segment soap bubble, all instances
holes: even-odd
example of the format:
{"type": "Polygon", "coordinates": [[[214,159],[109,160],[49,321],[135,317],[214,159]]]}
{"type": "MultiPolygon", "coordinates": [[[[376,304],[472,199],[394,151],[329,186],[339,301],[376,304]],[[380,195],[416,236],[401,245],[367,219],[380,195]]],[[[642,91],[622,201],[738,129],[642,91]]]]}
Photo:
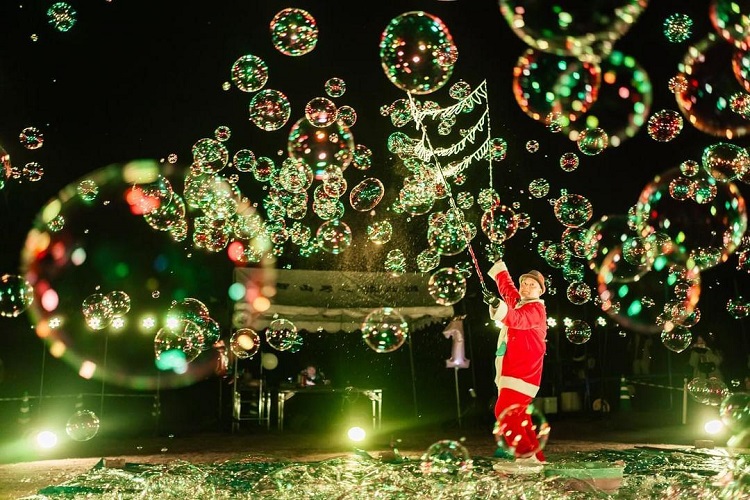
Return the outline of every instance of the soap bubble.
{"type": "Polygon", "coordinates": [[[300,193],[306,191],[312,185],[314,178],[314,174],[312,170],[305,160],[297,158],[286,158],[282,163],[278,177],[279,184],[286,190],[291,193],[300,193]]]}
{"type": "Polygon", "coordinates": [[[622,249],[618,246],[611,248],[602,261],[598,276],[598,293],[602,303],[602,309],[622,326],[644,333],[657,333],[663,331],[665,306],[675,300],[681,301],[683,314],[690,314],[697,305],[700,294],[700,277],[699,268],[674,244],[662,248],[650,265],[635,266],[627,262],[622,256],[622,249]],[[688,288],[679,287],[679,293],[686,298],[678,299],[675,293],[675,286],[682,281],[688,283],[688,288]]]}
{"type": "Polygon", "coordinates": [[[747,134],[749,121],[733,111],[727,102],[730,97],[739,92],[744,92],[743,86],[737,81],[732,66],[732,56],[735,49],[731,46],[712,33],[689,49],[678,67],[690,83],[685,91],[675,94],[676,102],[680,111],[696,129],[707,134],[728,139],[735,139],[747,134]]]}
{"type": "Polygon", "coordinates": [[[7,317],[17,317],[27,309],[34,302],[34,290],[27,280],[18,275],[6,274],[0,277],[0,316],[7,317]]]}
{"type": "Polygon", "coordinates": [[[416,259],[419,271],[424,272],[428,272],[434,269],[438,266],[440,259],[440,255],[435,249],[431,248],[427,248],[419,253],[416,259]]]}
{"type": "Polygon", "coordinates": [[[55,2],[47,10],[48,23],[52,25],[57,30],[61,32],[67,32],[77,23],[77,13],[71,5],[65,2],[55,2]]]}
{"type": "Polygon", "coordinates": [[[255,94],[251,100],[249,107],[250,120],[259,128],[266,131],[272,131],[277,130],[284,126],[289,119],[291,112],[291,107],[286,95],[276,90],[270,89],[266,89],[255,94]]]}
{"type": "Polygon", "coordinates": [[[538,178],[531,181],[529,185],[529,191],[531,195],[535,198],[541,198],[546,197],[549,192],[550,187],[549,183],[546,179],[542,178],[538,178]]]}
{"type": "Polygon", "coordinates": [[[93,411],[87,410],[78,410],[68,420],[66,424],[66,432],[71,439],[81,442],[91,440],[98,432],[100,427],[100,423],[99,419],[93,411]]]}
{"type": "Polygon", "coordinates": [[[27,149],[31,150],[35,150],[43,146],[44,140],[44,135],[38,128],[34,127],[27,127],[22,130],[19,136],[19,140],[22,146],[27,149]]]}
{"type": "MultiPolygon", "coordinates": [[[[464,219],[463,214],[460,210],[450,209],[444,213],[439,213],[435,212],[433,217],[430,218],[428,225],[427,236],[428,244],[442,255],[455,255],[464,250],[471,238],[471,231],[469,225],[464,219]]],[[[515,224],[515,218],[508,224],[515,224]]]]}
{"type": "Polygon", "coordinates": [[[682,130],[683,126],[683,121],[682,117],[677,111],[664,109],[653,114],[648,121],[648,133],[651,138],[659,142],[667,142],[672,140],[677,137],[682,130]]]}
{"type": "Polygon", "coordinates": [[[589,200],[584,196],[577,194],[564,194],[557,199],[554,205],[554,213],[559,222],[568,227],[579,227],[588,222],[593,214],[593,208],[589,200]]]}
{"type": "Polygon", "coordinates": [[[356,123],[357,119],[357,114],[355,110],[350,106],[344,105],[339,108],[337,112],[336,118],[348,127],[352,127],[356,123]]]}
{"type": "Polygon", "coordinates": [[[241,328],[232,333],[230,340],[230,350],[238,359],[245,359],[252,358],[258,351],[260,347],[260,337],[255,331],[249,328],[241,328]]]}
{"type": "Polygon", "coordinates": [[[450,267],[440,269],[433,273],[428,281],[427,288],[430,295],[436,303],[446,306],[454,304],[464,298],[467,286],[465,277],[455,269],[450,267]]]}
{"type": "Polygon", "coordinates": [[[76,192],[83,202],[87,204],[93,202],[97,197],[99,192],[99,188],[93,180],[89,179],[83,179],[76,187],[76,192]]]}
{"type": "Polygon", "coordinates": [[[119,317],[123,316],[129,312],[131,307],[131,300],[128,294],[123,291],[112,291],[106,294],[106,296],[112,308],[113,317],[119,317]]]}
{"type": "Polygon", "coordinates": [[[200,343],[202,336],[201,328],[191,321],[182,319],[171,323],[171,326],[162,328],[156,334],[154,340],[154,349],[157,365],[160,369],[179,370],[184,370],[186,364],[191,362],[199,356],[202,350],[200,343]]]}
{"type": "Polygon", "coordinates": [[[236,170],[240,172],[253,172],[254,169],[257,163],[256,157],[253,151],[246,149],[242,149],[237,151],[233,157],[233,165],[236,170]]]}
{"type": "Polygon", "coordinates": [[[318,28],[315,19],[305,10],[298,8],[287,8],[278,12],[273,18],[270,24],[271,36],[274,47],[280,52],[285,55],[292,56],[299,56],[307,54],[315,48],[318,40],[318,28]]]}
{"type": "Polygon", "coordinates": [[[529,47],[519,58],[513,70],[513,94],[520,108],[529,116],[539,122],[544,123],[550,114],[560,115],[568,121],[575,121],[596,102],[601,83],[601,71],[598,64],[582,61],[574,57],[568,57],[547,53],[529,47]]]}
{"type": "Polygon", "coordinates": [[[388,79],[401,90],[415,94],[429,94],[439,89],[446,84],[452,74],[458,52],[448,29],[440,19],[422,11],[413,11],[404,13],[392,19],[381,35],[380,46],[380,55],[382,67],[388,79]]]}
{"type": "Polygon", "coordinates": [[[270,346],[279,351],[285,351],[290,349],[296,345],[300,340],[298,334],[296,326],[290,321],[286,319],[280,318],[272,321],[267,328],[265,333],[266,337],[266,341],[270,346]]]}
{"type": "Polygon", "coordinates": [[[579,281],[575,281],[570,283],[566,291],[566,295],[571,304],[580,305],[587,303],[591,298],[591,289],[589,285],[584,282],[579,281]]]}
{"type": "Polygon", "coordinates": [[[597,155],[604,151],[609,146],[609,135],[602,129],[597,127],[595,128],[589,128],[581,132],[578,137],[576,142],[579,150],[583,153],[590,156],[597,155]]]}
{"type": "Polygon", "coordinates": [[[568,341],[578,345],[586,343],[590,340],[592,333],[590,325],[582,320],[574,320],[570,325],[565,327],[565,335],[568,341]]]}
{"type": "Polygon", "coordinates": [[[719,412],[722,422],[730,429],[735,432],[742,431],[750,428],[750,395],[746,392],[735,392],[727,396],[720,404],[719,412]]]}
{"type": "Polygon", "coordinates": [[[374,310],[367,315],[362,324],[362,335],[365,342],[372,350],[378,353],[384,353],[393,352],[403,345],[407,338],[408,334],[408,325],[401,314],[395,309],[388,307],[383,307],[374,310]]]}
{"type": "Polygon", "coordinates": [[[579,157],[575,153],[567,152],[562,154],[559,160],[559,164],[561,169],[567,172],[571,172],[575,170],[579,165],[579,157]]]}
{"type": "Polygon", "coordinates": [[[739,2],[728,0],[711,0],[709,7],[709,17],[715,31],[725,40],[741,51],[746,51],[750,49],[750,26],[747,21],[750,16],[750,8],[743,2],[739,2]]]}
{"type": "Polygon", "coordinates": [[[238,89],[244,92],[254,92],[259,90],[264,87],[268,79],[268,66],[262,59],[252,54],[248,54],[241,57],[235,61],[231,69],[231,80],[238,89]]]}
{"type": "Polygon", "coordinates": [[[680,353],[686,350],[692,342],[692,333],[688,328],[670,325],[669,328],[662,331],[660,337],[662,344],[671,351],[676,353],[680,353]]]}
{"type": "Polygon", "coordinates": [[[305,116],[311,124],[317,127],[326,127],[332,124],[337,118],[337,109],[335,104],[330,99],[323,97],[317,97],[310,100],[305,107],[305,116]]]}
{"type": "Polygon", "coordinates": [[[349,197],[350,204],[353,209],[362,212],[368,212],[377,206],[383,198],[385,189],[382,183],[379,179],[371,177],[363,180],[351,189],[349,197]]]}
{"type": "Polygon", "coordinates": [[[750,168],[750,155],[745,148],[731,143],[718,142],[707,147],[703,150],[701,161],[704,170],[716,180],[722,182],[728,182],[743,177],[750,168]]]}
{"type": "Polygon", "coordinates": [[[493,434],[499,448],[518,458],[529,458],[545,448],[551,429],[546,418],[542,412],[533,403],[528,405],[514,404],[506,408],[498,417],[493,430],[493,434]]]}
{"type": "Polygon", "coordinates": [[[687,385],[688,392],[693,399],[699,403],[711,406],[719,406],[729,393],[729,391],[725,383],[717,377],[701,378],[703,377],[694,377],[687,385]]]}
{"type": "Polygon", "coordinates": [[[87,326],[93,330],[101,330],[107,327],[111,324],[113,317],[113,309],[108,297],[100,293],[95,293],[86,297],[82,303],[82,312],[87,326]]]}
{"type": "Polygon", "coordinates": [[[481,226],[482,230],[492,243],[502,243],[514,236],[518,228],[518,221],[513,210],[508,206],[499,204],[492,207],[482,215],[481,222],[481,226]]]}
{"type": "Polygon", "coordinates": [[[344,80],[340,78],[336,77],[332,77],[325,82],[324,89],[327,95],[334,98],[341,97],[346,91],[346,84],[344,80]]]}
{"type": "Polygon", "coordinates": [[[598,63],[602,75],[603,75],[596,100],[591,107],[574,121],[561,117],[560,126],[572,141],[588,127],[598,127],[607,132],[609,147],[618,147],[626,140],[635,136],[640,130],[649,115],[653,98],[653,89],[647,70],[632,56],[616,50],[598,63]]]}
{"type": "Polygon", "coordinates": [[[649,3],[645,1],[621,0],[583,4],[576,1],[548,2],[541,0],[500,0],[499,4],[502,15],[515,34],[528,45],[537,49],[560,55],[574,56],[583,60],[598,61],[602,55],[611,53],[614,43],[623,36],[637,20],[649,3]]]}
{"type": "Polygon", "coordinates": [[[420,458],[421,462],[420,467],[422,472],[426,474],[451,474],[464,473],[471,470],[473,462],[468,451],[460,442],[452,440],[445,439],[436,442],[431,445],[420,458]]]}
{"type": "Polygon", "coordinates": [[[290,130],[287,142],[287,147],[290,157],[304,160],[314,171],[316,179],[321,179],[327,167],[336,164],[343,172],[352,161],[355,147],[353,137],[348,127],[338,121],[326,127],[314,127],[304,116],[294,124],[290,130]]]}
{"type": "Polygon", "coordinates": [[[336,219],[327,221],[320,225],[316,233],[316,237],[321,249],[331,254],[337,255],[347,249],[351,244],[352,236],[351,230],[345,222],[336,219]]]}
{"type": "Polygon", "coordinates": [[[663,23],[663,31],[666,38],[669,42],[676,43],[680,43],[689,39],[692,33],[693,20],[688,15],[681,13],[675,13],[668,16],[663,23]]]}
{"type": "Polygon", "coordinates": [[[635,210],[635,221],[640,234],[646,235],[656,232],[661,232],[677,243],[683,251],[696,255],[707,249],[719,249],[717,262],[701,262],[700,268],[706,269],[726,260],[736,250],[747,227],[747,218],[744,200],[736,186],[732,182],[717,183],[703,171],[694,178],[706,181],[696,186],[695,199],[700,203],[690,203],[677,200],[668,194],[671,181],[681,175],[679,168],[673,168],[661,175],[656,176],[641,192],[635,210]],[[704,199],[712,196],[715,201],[707,205],[704,199]]]}
{"type": "Polygon", "coordinates": [[[388,221],[377,221],[367,226],[367,235],[369,240],[378,245],[382,245],[390,241],[392,236],[393,231],[391,223],[388,221]]]}

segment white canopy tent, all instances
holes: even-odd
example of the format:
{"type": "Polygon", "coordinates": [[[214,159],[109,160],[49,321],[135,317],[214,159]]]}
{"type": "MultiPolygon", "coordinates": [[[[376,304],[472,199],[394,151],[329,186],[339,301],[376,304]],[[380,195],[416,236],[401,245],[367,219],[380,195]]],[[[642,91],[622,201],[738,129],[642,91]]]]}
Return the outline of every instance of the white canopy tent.
{"type": "Polygon", "coordinates": [[[428,276],[423,274],[406,274],[395,277],[387,273],[315,270],[300,270],[249,268],[235,268],[235,282],[244,284],[247,291],[245,298],[235,303],[233,323],[236,328],[249,327],[259,330],[266,328],[274,318],[283,318],[293,322],[298,330],[338,332],[351,332],[360,329],[365,317],[376,308],[389,307],[396,309],[408,323],[411,331],[417,330],[433,323],[444,322],[454,316],[453,306],[439,306],[427,291],[428,276]],[[270,299],[270,307],[261,311],[265,301],[254,302],[260,294],[270,299]]]}

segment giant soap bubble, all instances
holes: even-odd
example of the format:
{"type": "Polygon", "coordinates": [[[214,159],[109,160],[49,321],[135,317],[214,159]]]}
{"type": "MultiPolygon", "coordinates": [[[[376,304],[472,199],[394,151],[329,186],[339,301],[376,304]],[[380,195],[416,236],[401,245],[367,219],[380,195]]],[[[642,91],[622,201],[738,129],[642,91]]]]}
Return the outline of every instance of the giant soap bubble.
{"type": "Polygon", "coordinates": [[[584,2],[573,0],[566,0],[551,2],[547,0],[499,0],[500,11],[508,24],[517,36],[528,45],[536,49],[560,55],[574,56],[584,60],[596,61],[610,53],[615,42],[628,31],[648,5],[648,0],[599,0],[584,2]]]}
{"type": "Polygon", "coordinates": [[[702,132],[727,139],[742,137],[750,130],[750,121],[741,115],[733,111],[727,103],[732,95],[744,92],[744,88],[737,80],[733,72],[732,59],[735,48],[713,33],[689,48],[678,68],[689,83],[683,91],[675,93],[677,105],[693,126],[702,132]]]}
{"type": "Polygon", "coordinates": [[[641,192],[636,207],[636,223],[638,231],[641,235],[648,235],[654,232],[662,232],[671,238],[683,251],[688,252],[700,269],[707,269],[727,260],[740,244],[741,239],[747,228],[747,218],[745,202],[738,188],[731,182],[718,183],[705,172],[698,173],[693,179],[702,179],[717,191],[712,203],[699,204],[691,200],[679,201],[669,195],[669,187],[672,180],[681,176],[680,168],[672,168],[663,174],[655,177],[641,192]]]}
{"type": "Polygon", "coordinates": [[[561,124],[562,128],[572,140],[585,130],[589,123],[595,122],[607,133],[609,145],[617,148],[621,143],[637,134],[645,122],[650,112],[653,98],[653,88],[647,71],[631,56],[616,50],[599,63],[600,73],[603,75],[596,100],[591,107],[574,121],[568,123],[564,118],[561,124]]]}
{"type": "Polygon", "coordinates": [[[565,118],[566,122],[574,121],[596,102],[602,78],[600,67],[594,63],[581,61],[573,57],[565,57],[529,48],[519,58],[513,70],[513,94],[520,108],[528,115],[537,121],[542,122],[552,113],[565,118]]]}
{"type": "MultiPolygon", "coordinates": [[[[217,265],[232,265],[226,255],[192,251],[190,243],[175,244],[171,231],[158,230],[145,220],[143,208],[159,205],[154,213],[174,204],[189,168],[184,165],[153,160],[139,160],[94,170],[64,186],[40,211],[27,235],[21,259],[21,274],[34,288],[35,298],[27,310],[36,334],[56,356],[73,370],[95,379],[106,380],[108,385],[143,391],[189,386],[210,376],[216,368],[220,355],[214,344],[222,328],[200,307],[178,313],[178,308],[206,298],[226,296],[224,273],[216,273],[217,265]],[[105,329],[92,331],[86,323],[81,304],[93,291],[105,296],[110,307],[99,308],[104,299],[93,300],[90,318],[99,317],[105,322],[126,313],[128,320],[105,329]],[[78,188],[83,181],[89,181],[98,189],[98,196],[91,198],[81,196],[78,188]],[[48,222],[62,216],[68,222],[60,231],[50,232],[48,222]],[[166,327],[174,317],[174,330],[166,327]]],[[[243,234],[243,244],[267,248],[267,236],[258,228],[252,228],[244,216],[231,224],[243,234]]],[[[200,159],[219,166],[223,155],[204,155],[209,149],[201,148],[200,159]]],[[[181,219],[193,230],[192,215],[186,211],[181,219]]],[[[252,222],[262,228],[262,220],[252,222]]]]}
{"type": "Polygon", "coordinates": [[[598,275],[598,291],[603,310],[624,327],[643,333],[658,333],[664,330],[665,323],[672,321],[672,314],[677,310],[682,317],[691,314],[697,305],[700,293],[700,278],[699,269],[677,246],[671,246],[647,265],[641,266],[633,266],[622,257],[622,247],[616,247],[610,250],[603,259],[598,275]]]}
{"type": "Polygon", "coordinates": [[[380,54],[382,67],[389,80],[400,89],[413,94],[428,94],[436,91],[446,84],[452,74],[458,55],[457,48],[448,29],[440,19],[422,11],[412,11],[400,15],[392,19],[381,35],[380,46],[380,54]]]}

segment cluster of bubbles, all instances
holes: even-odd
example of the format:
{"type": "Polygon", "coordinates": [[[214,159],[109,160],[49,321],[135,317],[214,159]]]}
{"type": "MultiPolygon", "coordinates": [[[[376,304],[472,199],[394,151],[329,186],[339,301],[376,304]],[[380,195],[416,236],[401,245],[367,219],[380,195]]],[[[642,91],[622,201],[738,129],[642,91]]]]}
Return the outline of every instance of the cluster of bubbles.
{"type": "Polygon", "coordinates": [[[129,295],[123,291],[116,290],[106,294],[100,293],[95,293],[91,294],[84,299],[81,304],[81,310],[87,327],[95,331],[102,330],[110,326],[116,318],[121,318],[129,312],[131,307],[131,301],[129,295]]]}
{"type": "Polygon", "coordinates": [[[219,323],[211,317],[207,306],[199,300],[194,298],[187,298],[173,301],[166,315],[165,326],[158,330],[154,339],[154,348],[157,368],[163,371],[171,370],[177,373],[184,373],[187,369],[187,364],[193,361],[203,352],[211,349],[220,338],[221,334],[219,323]]]}
{"type": "Polygon", "coordinates": [[[688,394],[699,403],[711,406],[719,406],[726,398],[729,394],[729,390],[726,384],[720,379],[716,377],[694,377],[687,385],[688,394]]]}
{"type": "Polygon", "coordinates": [[[533,1],[501,0],[499,4],[502,15],[515,34],[529,46],[520,57],[513,70],[513,93],[521,109],[534,120],[544,123],[554,133],[565,131],[571,140],[576,141],[580,151],[587,155],[598,155],[610,145],[617,146],[624,140],[635,135],[642,125],[648,113],[652,99],[652,89],[647,73],[633,58],[613,49],[615,42],[628,32],[648,5],[647,0],[626,0],[584,7],[570,3],[554,4],[533,1]]]}

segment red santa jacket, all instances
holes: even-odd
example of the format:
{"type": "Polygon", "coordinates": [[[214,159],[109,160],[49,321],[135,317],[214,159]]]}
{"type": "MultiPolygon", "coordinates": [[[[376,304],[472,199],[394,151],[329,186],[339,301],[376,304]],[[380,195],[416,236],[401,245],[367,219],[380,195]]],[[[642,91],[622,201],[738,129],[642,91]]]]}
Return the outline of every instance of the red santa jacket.
{"type": "Polygon", "coordinates": [[[541,380],[546,345],[545,341],[547,332],[546,311],[543,300],[539,299],[523,301],[505,266],[496,264],[490,271],[497,284],[499,292],[508,307],[490,308],[490,313],[493,319],[501,321],[503,325],[498,343],[506,342],[505,352],[498,351],[496,383],[499,389],[508,388],[532,397],[536,396],[541,380]]]}

